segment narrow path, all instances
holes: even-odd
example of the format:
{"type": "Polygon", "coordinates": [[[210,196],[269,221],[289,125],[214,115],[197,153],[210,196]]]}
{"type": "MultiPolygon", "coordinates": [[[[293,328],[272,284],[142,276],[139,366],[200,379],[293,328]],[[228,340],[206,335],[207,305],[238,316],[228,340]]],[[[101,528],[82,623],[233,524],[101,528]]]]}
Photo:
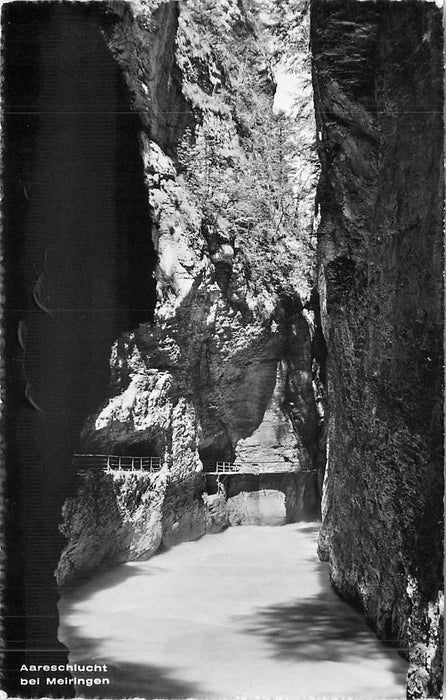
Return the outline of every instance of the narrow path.
{"type": "Polygon", "coordinates": [[[240,527],[180,545],[147,561],[125,564],[96,577],[76,591],[66,595],[59,603],[61,619],[59,638],[70,648],[70,662],[107,664],[111,685],[79,689],[79,694],[92,697],[197,698],[284,698],[295,700],[302,698],[404,698],[406,664],[395,651],[378,642],[361,617],[332,592],[327,582],[327,566],[318,561],[316,555],[317,524],[304,523],[277,527],[240,527]]]}

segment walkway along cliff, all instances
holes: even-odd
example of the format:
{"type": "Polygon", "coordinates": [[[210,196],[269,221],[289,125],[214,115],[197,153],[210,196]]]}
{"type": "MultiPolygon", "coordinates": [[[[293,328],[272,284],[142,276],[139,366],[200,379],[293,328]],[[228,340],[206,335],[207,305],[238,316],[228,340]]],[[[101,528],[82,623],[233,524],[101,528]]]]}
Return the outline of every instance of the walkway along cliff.
{"type": "Polygon", "coordinates": [[[148,557],[162,545],[169,546],[236,523],[288,522],[319,517],[324,463],[321,413],[318,407],[313,358],[314,313],[309,309],[315,257],[314,203],[318,169],[312,101],[308,3],[288,17],[299,37],[295,54],[280,35],[280,16],[268,15],[277,30],[269,40],[261,14],[254,4],[200,2],[154,3],[150,13],[144,4],[113,4],[102,15],[105,39],[122,72],[140,118],[140,142],[154,246],[159,259],[155,270],[157,299],[153,322],[140,325],[119,337],[112,348],[110,395],[84,425],[78,449],[79,455],[153,456],[163,465],[159,473],[88,469],[80,478],[80,494],[65,505],[62,529],[68,540],[57,572],[62,585],[98,568],[132,558],[148,557]],[[282,62],[302,83],[288,114],[275,108],[275,66],[282,62]],[[203,475],[221,461],[251,474],[203,475]]]}
{"type": "Polygon", "coordinates": [[[63,529],[69,540],[58,569],[61,583],[101,565],[152,554],[162,544],[169,546],[233,524],[264,521],[281,501],[287,521],[317,516],[325,463],[324,424],[319,406],[326,395],[327,449],[319,555],[329,561],[331,583],[340,595],[361,608],[375,632],[409,659],[408,697],[439,697],[441,684],[442,614],[442,242],[443,198],[442,41],[440,12],[434,4],[417,2],[331,3],[314,0],[311,6],[311,62],[308,54],[309,4],[286,5],[287,12],[269,10],[275,51],[263,39],[262,15],[253,6],[229,2],[218,7],[204,2],[160,3],[151,14],[137,4],[114,5],[106,31],[107,43],[120,66],[142,120],[140,138],[157,257],[156,279],[158,300],[153,323],[141,325],[115,341],[111,359],[111,396],[83,427],[80,452],[156,456],[164,466],[158,475],[88,473],[80,479],[80,496],[66,504],[63,529]],[[212,480],[201,471],[218,462],[243,465],[270,461],[290,471],[285,480],[250,476],[212,480]],[[273,111],[279,64],[302,81],[292,107],[281,114],[273,111]],[[313,227],[314,201],[317,215],[317,285],[311,290],[312,261],[316,258],[313,227]],[[296,206],[293,215],[275,200],[275,185],[296,206]],[[285,169],[301,182],[296,194],[282,175],[285,169]],[[321,171],[316,194],[315,132],[321,171]],[[266,486],[270,506],[260,504],[258,491],[266,486]],[[311,108],[311,66],[316,123],[311,108]],[[268,142],[267,131],[273,132],[278,151],[268,142]],[[284,150],[295,154],[285,161],[284,150]]]}
{"type": "MultiPolygon", "coordinates": [[[[442,676],[443,312],[443,82],[441,12],[435,3],[414,0],[369,2],[234,0],[134,0],[126,2],[25,4],[28,14],[7,9],[5,184],[7,478],[6,482],[8,563],[5,625],[11,670],[23,662],[52,663],[47,650],[57,645],[56,584],[69,585],[115,563],[149,557],[160,549],[234,525],[322,518],[318,555],[329,562],[331,583],[338,594],[359,607],[379,637],[396,646],[409,661],[408,698],[440,697],[442,676]],[[23,45],[36,57],[40,81],[22,64],[23,45]]],[[[7,689],[16,692],[14,670],[7,689]]],[[[57,658],[67,659],[62,644],[57,658]]]]}

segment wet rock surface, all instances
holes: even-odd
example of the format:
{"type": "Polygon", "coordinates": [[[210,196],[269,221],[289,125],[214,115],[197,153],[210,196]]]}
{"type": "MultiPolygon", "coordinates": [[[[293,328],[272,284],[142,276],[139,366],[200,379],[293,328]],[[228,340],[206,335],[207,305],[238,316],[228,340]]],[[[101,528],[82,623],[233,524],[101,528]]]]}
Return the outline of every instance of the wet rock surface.
{"type": "Polygon", "coordinates": [[[408,698],[441,696],[442,561],[443,463],[442,449],[443,277],[443,154],[442,35],[440,10],[431,3],[326,3],[315,0],[312,5],[312,43],[316,113],[322,174],[317,197],[321,218],[319,230],[319,285],[322,325],[327,348],[328,432],[328,461],[323,500],[323,529],[319,543],[321,556],[329,560],[331,581],[340,595],[359,604],[379,636],[397,645],[411,661],[408,678],[408,698]]]}
{"type": "Polygon", "coordinates": [[[57,575],[59,585],[66,585],[89,574],[102,567],[142,557],[147,558],[159,548],[162,538],[162,515],[161,510],[166,484],[163,475],[136,474],[131,472],[118,474],[104,473],[90,471],[80,476],[79,492],[64,505],[62,534],[68,539],[68,545],[64,550],[58,566],[57,575]]]}

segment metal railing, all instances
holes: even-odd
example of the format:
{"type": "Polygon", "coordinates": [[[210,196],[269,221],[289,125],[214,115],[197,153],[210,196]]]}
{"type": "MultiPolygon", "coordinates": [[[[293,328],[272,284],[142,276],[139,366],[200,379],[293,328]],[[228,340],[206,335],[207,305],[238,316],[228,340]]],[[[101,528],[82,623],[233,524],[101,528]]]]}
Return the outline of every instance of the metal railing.
{"type": "Polygon", "coordinates": [[[79,471],[93,470],[100,471],[130,471],[134,472],[141,471],[152,473],[160,472],[162,466],[160,458],[152,456],[130,456],[112,455],[90,454],[74,454],[74,462],[79,471]]]}
{"type": "MultiPolygon", "coordinates": [[[[158,473],[162,467],[161,458],[153,456],[131,456],[92,454],[75,454],[73,458],[79,472],[90,471],[122,471],[158,473]]],[[[299,464],[295,462],[278,461],[234,462],[220,461],[203,461],[204,474],[251,474],[276,473],[305,473],[316,472],[318,469],[301,469],[299,464]]]]}
{"type": "Polygon", "coordinates": [[[296,462],[276,461],[237,462],[239,463],[220,461],[205,461],[203,464],[205,473],[212,474],[232,474],[236,473],[241,474],[283,473],[303,473],[316,472],[316,469],[300,469],[300,465],[296,462]]]}
{"type": "Polygon", "coordinates": [[[215,464],[215,469],[216,473],[229,473],[240,472],[242,465],[229,462],[217,461],[215,464]]]}

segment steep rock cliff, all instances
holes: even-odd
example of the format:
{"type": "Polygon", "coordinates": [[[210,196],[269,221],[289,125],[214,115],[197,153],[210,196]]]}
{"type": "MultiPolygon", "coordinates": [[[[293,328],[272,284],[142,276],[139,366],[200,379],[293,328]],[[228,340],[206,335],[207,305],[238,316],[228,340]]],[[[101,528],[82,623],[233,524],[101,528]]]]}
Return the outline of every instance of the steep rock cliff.
{"type": "Polygon", "coordinates": [[[69,542],[62,555],[57,574],[58,584],[65,584],[80,576],[84,576],[111,561],[118,563],[134,558],[147,557],[158,549],[161,542],[162,530],[161,524],[162,516],[161,512],[163,487],[160,483],[163,475],[136,474],[131,472],[118,474],[90,472],[81,475],[78,495],[64,504],[64,526],[62,531],[69,542]]]}
{"type": "MultiPolygon", "coordinates": [[[[147,306],[155,257],[147,231],[150,227],[138,139],[136,115],[131,112],[128,92],[119,69],[103,39],[100,24],[88,3],[26,3],[2,7],[2,150],[3,164],[2,193],[2,253],[4,264],[2,291],[4,380],[2,384],[4,459],[5,556],[7,564],[3,580],[2,617],[5,633],[0,685],[12,697],[33,695],[37,689],[20,683],[21,664],[66,664],[67,651],[57,638],[57,589],[53,574],[65,541],[58,529],[63,502],[76,492],[76,474],[70,458],[76,450],[84,421],[108,395],[110,346],[120,333],[151,317],[147,306]]],[[[71,696],[73,687],[47,684],[43,677],[40,686],[41,694],[71,696]]]]}
{"type": "MultiPolygon", "coordinates": [[[[167,546],[228,524],[219,498],[204,494],[203,464],[216,461],[267,462],[298,469],[302,474],[288,484],[287,519],[318,514],[320,474],[318,422],[313,390],[312,345],[312,316],[304,307],[309,298],[313,260],[313,208],[316,174],[308,44],[292,67],[296,75],[305,75],[307,92],[302,104],[295,100],[289,114],[273,112],[275,88],[272,67],[287,54],[277,35],[272,49],[264,37],[257,3],[193,1],[110,4],[103,17],[104,36],[132,94],[134,109],[140,113],[140,140],[152,227],[151,235],[159,258],[156,270],[157,305],[152,323],[143,324],[117,338],[112,350],[110,398],[84,423],[79,452],[158,456],[164,465],[157,495],[161,500],[161,541],[167,546]],[[299,173],[298,181],[286,173],[299,173]]],[[[64,531],[70,535],[66,554],[82,561],[82,540],[75,544],[76,523],[88,512],[80,501],[92,491],[84,482],[78,501],[65,509],[64,531]]],[[[298,25],[308,34],[307,2],[298,25]]],[[[121,482],[109,478],[104,483],[111,494],[121,482]]],[[[134,517],[134,512],[123,514],[120,533],[134,517]]],[[[125,535],[118,559],[130,551],[125,535]]],[[[255,505],[256,517],[261,517],[262,507],[255,505]]],[[[118,502],[112,509],[123,513],[118,502]]],[[[111,548],[109,563],[116,559],[111,548]]]]}
{"type": "Polygon", "coordinates": [[[409,659],[408,698],[441,696],[442,621],[442,522],[443,466],[442,445],[443,250],[442,241],[443,203],[442,33],[440,9],[424,2],[333,3],[312,1],[312,44],[315,103],[322,174],[317,195],[321,219],[318,233],[319,279],[322,324],[328,351],[327,380],[328,402],[328,460],[323,499],[323,528],[320,540],[320,554],[329,561],[331,582],[342,596],[360,605],[379,636],[399,646],[409,659]]]}

